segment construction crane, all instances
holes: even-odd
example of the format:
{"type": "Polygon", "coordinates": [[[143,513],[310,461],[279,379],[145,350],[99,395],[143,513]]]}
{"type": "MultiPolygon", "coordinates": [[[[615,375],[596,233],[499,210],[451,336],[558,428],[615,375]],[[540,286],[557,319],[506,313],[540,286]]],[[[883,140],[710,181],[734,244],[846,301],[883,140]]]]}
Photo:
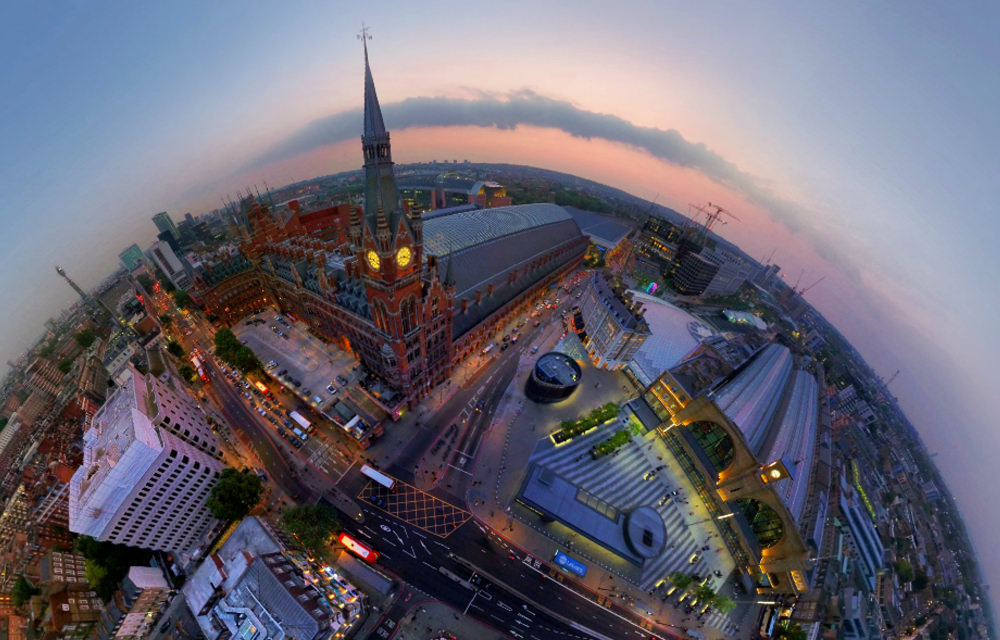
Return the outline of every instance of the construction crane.
{"type": "Polygon", "coordinates": [[[885,383],[884,387],[888,388],[888,387],[897,377],[900,373],[900,369],[897,369],[890,377],[885,383]]]}
{"type": "MultiPolygon", "coordinates": [[[[726,216],[737,221],[741,221],[739,217],[718,205],[709,202],[706,206],[702,206],[689,203],[689,207],[699,213],[704,214],[706,218],[701,230],[695,233],[694,239],[700,243],[704,242],[715,223],[728,224],[722,217],[726,216]]],[[[685,230],[694,226],[697,213],[691,217],[690,221],[685,230]]]]}
{"type": "Polygon", "coordinates": [[[810,290],[819,284],[825,279],[825,275],[824,275],[810,285],[802,289],[797,292],[799,295],[803,295],[810,290]]]}

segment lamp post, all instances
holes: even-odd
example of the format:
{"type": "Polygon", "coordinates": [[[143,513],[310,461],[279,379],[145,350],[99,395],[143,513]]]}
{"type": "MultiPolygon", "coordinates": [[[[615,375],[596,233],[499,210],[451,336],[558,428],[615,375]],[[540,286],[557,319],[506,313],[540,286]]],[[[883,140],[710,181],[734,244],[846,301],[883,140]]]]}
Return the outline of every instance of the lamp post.
{"type": "Polygon", "coordinates": [[[688,525],[691,526],[704,523],[709,522],[713,520],[721,521],[729,518],[734,516],[736,514],[733,512],[722,514],[723,515],[708,518],[693,522],[688,525]]]}

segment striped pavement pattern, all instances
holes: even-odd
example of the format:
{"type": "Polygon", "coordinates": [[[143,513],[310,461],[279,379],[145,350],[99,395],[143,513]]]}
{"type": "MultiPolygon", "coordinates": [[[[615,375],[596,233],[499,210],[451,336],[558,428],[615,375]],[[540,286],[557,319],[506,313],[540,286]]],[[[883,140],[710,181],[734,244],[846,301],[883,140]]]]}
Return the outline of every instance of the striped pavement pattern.
{"type": "MultiPolygon", "coordinates": [[[[592,460],[589,452],[592,446],[609,437],[618,426],[611,423],[584,437],[579,437],[559,448],[544,444],[531,457],[531,462],[550,469],[625,513],[638,506],[650,506],[660,514],[666,526],[668,550],[661,557],[644,562],[637,587],[649,593],[657,583],[675,571],[709,577],[709,585],[718,590],[724,580],[713,575],[716,569],[726,577],[735,566],[727,551],[717,553],[718,539],[706,542],[708,531],[705,526],[691,527],[687,523],[705,519],[697,514],[691,517],[692,506],[681,502],[677,498],[694,496],[694,491],[654,431],[637,438],[611,455],[592,460]],[[662,497],[676,488],[680,493],[663,506],[658,505],[662,497]],[[643,475],[666,464],[651,480],[644,480],[643,475]],[[697,550],[700,558],[692,565],[688,560],[697,550]],[[711,551],[700,551],[705,544],[710,544],[711,551]]],[[[719,629],[728,629],[733,626],[727,617],[713,610],[705,618],[706,623],[719,629]]]]}

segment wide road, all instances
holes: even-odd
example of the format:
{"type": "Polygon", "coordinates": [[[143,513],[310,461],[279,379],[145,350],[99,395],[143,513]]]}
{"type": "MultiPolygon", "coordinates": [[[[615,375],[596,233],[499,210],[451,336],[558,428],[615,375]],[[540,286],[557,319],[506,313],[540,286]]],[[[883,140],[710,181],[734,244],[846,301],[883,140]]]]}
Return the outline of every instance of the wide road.
{"type": "Polygon", "coordinates": [[[236,390],[227,380],[217,366],[213,358],[208,357],[205,364],[213,381],[204,387],[207,396],[209,396],[232,430],[240,430],[244,435],[244,442],[252,443],[251,447],[272,478],[284,492],[299,502],[311,502],[312,492],[303,485],[278,448],[271,438],[271,429],[259,423],[257,414],[250,409],[236,390]]]}
{"type": "Polygon", "coordinates": [[[550,640],[554,638],[676,638],[662,633],[653,634],[640,628],[631,621],[637,618],[609,610],[580,595],[572,586],[549,577],[550,566],[523,554],[472,519],[443,539],[391,516],[373,505],[364,504],[365,523],[344,522],[345,529],[380,553],[379,564],[405,579],[409,585],[515,638],[550,640]]]}

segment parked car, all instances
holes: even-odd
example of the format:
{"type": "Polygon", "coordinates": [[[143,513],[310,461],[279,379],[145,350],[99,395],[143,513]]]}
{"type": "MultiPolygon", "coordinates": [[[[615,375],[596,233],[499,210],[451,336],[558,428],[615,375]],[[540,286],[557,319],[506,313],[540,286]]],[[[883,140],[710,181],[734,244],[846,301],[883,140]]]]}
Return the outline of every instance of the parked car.
{"type": "Polygon", "coordinates": [[[331,385],[327,385],[326,389],[331,395],[336,393],[337,389],[331,385]]]}

